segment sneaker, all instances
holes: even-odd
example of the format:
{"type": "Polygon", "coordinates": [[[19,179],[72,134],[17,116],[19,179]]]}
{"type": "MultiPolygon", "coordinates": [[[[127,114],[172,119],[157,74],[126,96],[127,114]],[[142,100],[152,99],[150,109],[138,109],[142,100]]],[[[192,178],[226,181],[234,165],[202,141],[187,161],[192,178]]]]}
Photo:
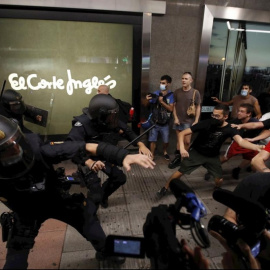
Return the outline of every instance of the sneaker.
{"type": "Polygon", "coordinates": [[[181,157],[182,156],[178,155],[176,156],[175,156],[174,160],[169,163],[168,168],[173,169],[179,166],[180,166],[181,161],[181,157]]]}
{"type": "Polygon", "coordinates": [[[100,203],[100,205],[104,208],[108,208],[108,197],[107,199],[103,199],[100,203]]]}
{"type": "Polygon", "coordinates": [[[213,188],[217,189],[215,188],[220,188],[223,182],[223,181],[222,177],[221,179],[215,179],[215,187],[213,188]]]}
{"type": "Polygon", "coordinates": [[[97,251],[95,256],[98,261],[103,261],[107,260],[112,262],[116,264],[121,264],[125,263],[125,259],[126,260],[124,257],[114,256],[108,256],[106,253],[97,251]]]}
{"type": "Polygon", "coordinates": [[[165,154],[164,155],[165,160],[168,160],[169,162],[170,158],[169,155],[167,153],[165,154]]]}
{"type": "Polygon", "coordinates": [[[211,175],[208,171],[204,176],[204,180],[208,181],[210,179],[211,175]]]}
{"type": "Polygon", "coordinates": [[[237,167],[233,169],[232,172],[232,177],[235,179],[239,179],[239,175],[241,168],[237,167]]]}
{"type": "Polygon", "coordinates": [[[166,195],[167,191],[168,190],[164,187],[163,187],[157,192],[157,196],[160,198],[166,195]]]}

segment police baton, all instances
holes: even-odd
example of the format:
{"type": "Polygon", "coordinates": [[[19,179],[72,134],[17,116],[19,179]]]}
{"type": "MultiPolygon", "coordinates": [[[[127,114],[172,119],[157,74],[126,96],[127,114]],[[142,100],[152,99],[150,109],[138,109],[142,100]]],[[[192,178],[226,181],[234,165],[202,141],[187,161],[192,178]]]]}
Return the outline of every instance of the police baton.
{"type": "Polygon", "coordinates": [[[6,80],[4,80],[2,88],[0,97],[0,101],[1,101],[4,89],[5,89],[6,80]]]}
{"type": "Polygon", "coordinates": [[[139,139],[144,135],[147,133],[157,125],[155,124],[154,123],[151,127],[146,130],[141,134],[133,140],[127,144],[124,148],[125,150],[127,148],[132,144],[139,139]]]}

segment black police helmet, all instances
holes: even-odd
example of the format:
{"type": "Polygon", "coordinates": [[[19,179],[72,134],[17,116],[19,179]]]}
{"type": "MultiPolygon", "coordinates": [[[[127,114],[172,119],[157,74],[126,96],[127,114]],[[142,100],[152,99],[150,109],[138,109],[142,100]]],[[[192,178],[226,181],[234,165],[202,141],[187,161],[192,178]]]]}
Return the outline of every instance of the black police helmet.
{"type": "Polygon", "coordinates": [[[15,122],[1,115],[0,116],[0,179],[14,179],[20,177],[26,173],[32,168],[34,161],[34,155],[32,151],[31,147],[26,140],[19,127],[15,122]]]}
{"type": "Polygon", "coordinates": [[[22,114],[24,113],[26,109],[22,96],[19,92],[16,91],[11,89],[8,89],[4,91],[2,96],[1,101],[4,107],[9,111],[15,114],[22,114]]]}
{"type": "Polygon", "coordinates": [[[88,116],[91,120],[93,120],[97,122],[99,126],[103,126],[109,129],[111,129],[115,128],[118,124],[118,119],[119,107],[117,103],[114,98],[109,95],[101,94],[97,94],[90,100],[89,107],[84,110],[84,111],[88,116]]]}

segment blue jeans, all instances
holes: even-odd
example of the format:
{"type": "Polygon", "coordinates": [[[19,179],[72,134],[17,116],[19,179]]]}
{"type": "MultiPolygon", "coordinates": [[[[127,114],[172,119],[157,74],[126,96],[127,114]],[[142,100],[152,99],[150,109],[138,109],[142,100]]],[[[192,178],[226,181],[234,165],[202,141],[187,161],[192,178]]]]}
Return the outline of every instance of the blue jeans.
{"type": "Polygon", "coordinates": [[[173,129],[177,130],[182,131],[191,127],[191,124],[189,123],[180,123],[180,125],[175,125],[174,123],[173,128],[173,129]]]}
{"type": "Polygon", "coordinates": [[[161,135],[163,143],[169,143],[169,124],[163,126],[156,124],[156,126],[152,129],[150,130],[149,135],[148,141],[151,142],[157,142],[159,132],[161,135]]]}

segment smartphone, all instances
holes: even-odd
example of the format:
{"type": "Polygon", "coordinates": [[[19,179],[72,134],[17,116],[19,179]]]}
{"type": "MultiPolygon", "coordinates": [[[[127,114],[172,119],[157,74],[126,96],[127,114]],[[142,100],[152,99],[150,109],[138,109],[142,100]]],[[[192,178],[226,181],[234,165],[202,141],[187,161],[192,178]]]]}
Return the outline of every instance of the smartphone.
{"type": "Polygon", "coordinates": [[[108,235],[106,239],[106,243],[105,248],[107,253],[112,256],[132,257],[135,258],[144,258],[145,256],[145,247],[144,238],[138,237],[124,236],[112,235],[108,235]]]}

